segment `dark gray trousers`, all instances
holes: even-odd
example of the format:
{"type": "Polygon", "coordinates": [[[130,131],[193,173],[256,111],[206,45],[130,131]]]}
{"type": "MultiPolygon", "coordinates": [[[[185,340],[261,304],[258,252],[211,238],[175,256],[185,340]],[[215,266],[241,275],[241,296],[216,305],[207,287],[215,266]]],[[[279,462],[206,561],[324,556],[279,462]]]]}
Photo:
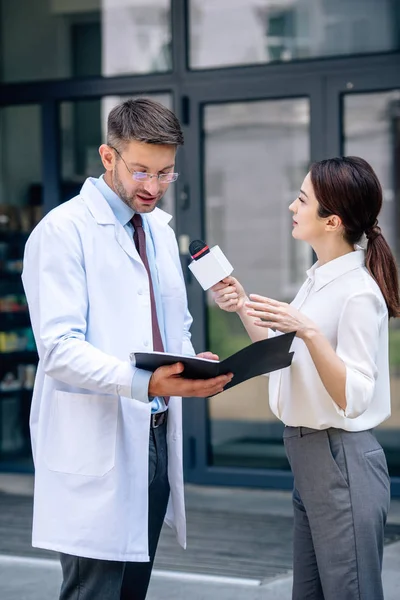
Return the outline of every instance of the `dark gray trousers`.
{"type": "Polygon", "coordinates": [[[59,600],[144,600],[146,596],[157,546],[167,507],[169,497],[168,468],[166,433],[167,427],[165,423],[154,429],[150,429],[149,455],[149,546],[150,562],[138,563],[129,563],[91,559],[61,554],[60,558],[63,574],[63,581],[59,600]]]}
{"type": "Polygon", "coordinates": [[[332,428],[320,431],[297,427],[286,427],[284,431],[285,448],[294,476],[294,555],[293,600],[383,600],[381,573],[384,541],[384,529],[390,501],[390,483],[384,451],[370,430],[354,433],[332,428]]]}

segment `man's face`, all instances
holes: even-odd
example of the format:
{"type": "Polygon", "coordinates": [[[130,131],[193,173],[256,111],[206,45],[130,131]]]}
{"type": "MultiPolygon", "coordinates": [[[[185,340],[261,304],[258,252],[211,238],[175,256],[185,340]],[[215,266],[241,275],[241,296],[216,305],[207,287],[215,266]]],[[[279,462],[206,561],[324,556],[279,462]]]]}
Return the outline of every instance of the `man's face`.
{"type": "Polygon", "coordinates": [[[100,147],[100,154],[106,170],[105,181],[125,203],[138,213],[148,213],[154,210],[169,187],[169,183],[161,183],[156,176],[145,182],[133,180],[132,173],[137,172],[155,174],[174,172],[176,149],[173,145],[158,145],[135,141],[131,141],[120,150],[120,155],[111,147],[104,145],[100,147]]]}

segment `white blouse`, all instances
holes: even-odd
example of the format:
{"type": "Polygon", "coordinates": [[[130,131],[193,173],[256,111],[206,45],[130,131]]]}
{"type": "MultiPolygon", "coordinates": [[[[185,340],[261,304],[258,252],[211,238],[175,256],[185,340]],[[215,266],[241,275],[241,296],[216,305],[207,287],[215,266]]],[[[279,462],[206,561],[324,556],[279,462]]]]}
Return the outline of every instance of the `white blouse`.
{"type": "Polygon", "coordinates": [[[287,426],[302,426],[318,429],[333,427],[351,431],[361,431],[376,427],[390,416],[390,384],[388,346],[388,311],[379,287],[365,267],[365,250],[357,250],[329,262],[319,267],[317,262],[307,273],[308,277],[291,304],[313,321],[328,340],[346,366],[346,395],[347,407],[344,412],[332,399],[324,387],[304,341],[296,337],[292,345],[295,353],[291,367],[270,374],[269,393],[271,411],[287,426]]]}

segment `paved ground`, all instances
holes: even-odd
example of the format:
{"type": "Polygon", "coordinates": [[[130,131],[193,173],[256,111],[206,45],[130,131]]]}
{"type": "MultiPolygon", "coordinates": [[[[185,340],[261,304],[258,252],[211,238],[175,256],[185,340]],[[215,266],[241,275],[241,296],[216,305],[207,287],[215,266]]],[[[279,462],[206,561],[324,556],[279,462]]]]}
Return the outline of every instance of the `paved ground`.
{"type": "MultiPolygon", "coordinates": [[[[169,552],[178,552],[174,543],[169,537],[168,530],[164,532],[160,555],[148,595],[148,600],[266,600],[291,600],[291,575],[287,568],[277,569],[277,551],[267,554],[266,549],[267,544],[259,546],[260,539],[271,541],[271,535],[276,540],[276,534],[269,526],[264,537],[255,523],[268,523],[274,522],[283,526],[282,537],[287,536],[287,525],[292,513],[290,494],[274,491],[187,486],[186,493],[189,517],[209,513],[243,524],[242,536],[245,543],[241,545],[238,530],[232,538],[237,547],[229,547],[236,565],[236,571],[211,569],[212,562],[207,562],[207,543],[209,556],[213,555],[215,542],[215,531],[203,531],[202,546],[199,540],[189,538],[189,546],[198,547],[185,561],[181,558],[168,566],[162,555],[169,552]],[[249,568],[249,549],[253,548],[254,569],[249,568]],[[254,548],[264,552],[262,561],[255,557],[254,548]],[[196,564],[196,555],[200,556],[199,564],[196,564]],[[265,568],[259,571],[264,560],[265,568]]],[[[26,523],[21,527],[21,519],[17,519],[16,525],[24,541],[22,546],[14,545],[13,556],[7,555],[3,533],[0,545],[0,600],[57,600],[60,583],[60,570],[56,560],[34,556],[26,539],[26,523]]],[[[384,570],[385,600],[400,600],[400,541],[385,546],[384,570]]],[[[20,499],[24,497],[29,506],[32,489],[32,480],[25,477],[0,477],[0,516],[5,503],[4,493],[20,499]]],[[[393,501],[389,521],[395,533],[400,523],[400,500],[393,501]]],[[[278,554],[284,568],[291,551],[288,537],[278,554]]],[[[189,521],[189,531],[198,532],[197,526],[189,521]]],[[[225,542],[232,544],[232,539],[227,536],[225,542]]],[[[395,539],[389,536],[388,541],[395,539]]]]}
{"type": "MultiPolygon", "coordinates": [[[[208,600],[214,599],[223,600],[273,600],[290,598],[290,578],[280,579],[263,586],[229,581],[211,581],[204,578],[186,579],[178,576],[170,577],[156,571],[152,580],[147,600],[208,600]]],[[[57,563],[50,564],[44,559],[38,559],[38,564],[34,564],[23,562],[31,559],[23,559],[19,562],[0,556],[0,597],[4,600],[56,600],[60,585],[60,571],[57,563]]],[[[394,596],[389,600],[396,600],[394,596]]]]}
{"type": "MultiPolygon", "coordinates": [[[[223,600],[291,600],[291,576],[287,575],[259,584],[253,581],[244,581],[231,579],[211,578],[196,576],[190,577],[184,574],[155,571],[151,584],[148,596],[148,600],[223,600]]],[[[5,556],[0,558],[0,599],[5,600],[57,600],[60,584],[60,571],[58,563],[42,559],[10,558],[5,556]]],[[[398,600],[400,595],[400,541],[385,548],[384,574],[385,600],[398,600]]]]}

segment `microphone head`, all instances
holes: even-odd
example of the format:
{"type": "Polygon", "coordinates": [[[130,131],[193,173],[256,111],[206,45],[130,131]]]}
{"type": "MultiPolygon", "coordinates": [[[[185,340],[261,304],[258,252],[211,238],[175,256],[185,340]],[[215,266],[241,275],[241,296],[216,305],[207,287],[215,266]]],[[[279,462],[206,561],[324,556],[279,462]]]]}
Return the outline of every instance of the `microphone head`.
{"type": "Polygon", "coordinates": [[[189,248],[190,255],[192,256],[193,260],[197,260],[210,252],[209,248],[206,243],[201,240],[195,240],[190,243],[189,248]]]}

